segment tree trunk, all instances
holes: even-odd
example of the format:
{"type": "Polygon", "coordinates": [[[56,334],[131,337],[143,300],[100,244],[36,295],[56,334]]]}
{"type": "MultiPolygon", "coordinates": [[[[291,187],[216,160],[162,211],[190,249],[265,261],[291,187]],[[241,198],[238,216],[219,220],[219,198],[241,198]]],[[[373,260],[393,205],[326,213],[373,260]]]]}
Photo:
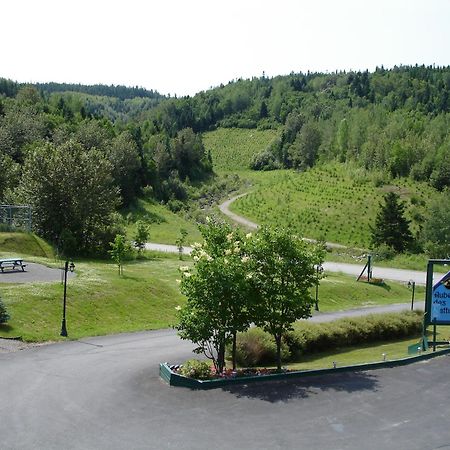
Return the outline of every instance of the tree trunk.
{"type": "Polygon", "coordinates": [[[281,338],[282,338],[281,334],[276,334],[275,337],[276,344],[277,348],[276,352],[277,368],[278,371],[281,371],[281,338]]]}
{"type": "Polygon", "coordinates": [[[218,353],[218,365],[219,373],[221,374],[223,371],[225,364],[225,339],[223,339],[220,344],[219,346],[218,353]]]}
{"type": "Polygon", "coordinates": [[[237,333],[236,330],[233,334],[232,349],[232,363],[233,371],[237,370],[236,369],[236,345],[237,333]]]}

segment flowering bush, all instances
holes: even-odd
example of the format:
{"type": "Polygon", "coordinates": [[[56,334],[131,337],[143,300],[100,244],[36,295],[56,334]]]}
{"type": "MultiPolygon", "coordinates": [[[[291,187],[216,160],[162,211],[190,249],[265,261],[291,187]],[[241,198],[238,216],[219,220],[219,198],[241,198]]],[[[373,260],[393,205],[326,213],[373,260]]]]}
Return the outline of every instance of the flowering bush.
{"type": "Polygon", "coordinates": [[[202,361],[193,359],[187,361],[183,364],[179,370],[180,374],[192,378],[202,380],[211,378],[212,374],[210,364],[206,361],[202,361]]]}
{"type": "Polygon", "coordinates": [[[232,342],[238,331],[244,331],[249,327],[248,302],[248,284],[245,278],[245,240],[239,230],[234,230],[228,225],[211,220],[207,220],[208,225],[199,227],[205,242],[201,244],[194,243],[192,254],[194,265],[192,269],[187,266],[180,267],[181,278],[180,287],[181,291],[187,298],[187,303],[179,312],[179,322],[176,327],[181,338],[190,340],[197,345],[195,353],[202,353],[213,362],[216,372],[221,373],[225,365],[225,345],[232,342]]]}
{"type": "Polygon", "coordinates": [[[309,317],[313,299],[310,294],[310,287],[319,282],[314,265],[321,262],[323,249],[306,243],[292,236],[288,230],[264,228],[254,235],[250,233],[246,235],[226,224],[209,219],[206,226],[199,226],[204,240],[204,244],[194,244],[192,254],[194,267],[180,266],[181,279],[180,290],[187,298],[186,305],[179,310],[179,322],[176,327],[181,338],[190,340],[197,345],[194,352],[203,354],[213,361],[215,371],[220,374],[225,368],[225,346],[231,343],[232,367],[236,368],[237,333],[246,331],[253,322],[273,336],[278,371],[283,358],[282,335],[292,329],[292,325],[297,319],[309,317]]]}

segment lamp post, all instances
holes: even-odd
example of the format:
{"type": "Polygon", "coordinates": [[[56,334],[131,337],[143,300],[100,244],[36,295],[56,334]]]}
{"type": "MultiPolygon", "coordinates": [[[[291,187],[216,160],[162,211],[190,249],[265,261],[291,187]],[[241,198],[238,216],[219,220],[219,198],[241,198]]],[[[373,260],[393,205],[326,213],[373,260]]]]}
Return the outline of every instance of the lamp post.
{"type": "Polygon", "coordinates": [[[322,264],[317,264],[316,267],[316,276],[317,284],[316,282],[315,301],[315,311],[319,311],[318,300],[319,281],[319,275],[322,274],[323,270],[323,268],[322,264]]]}
{"type": "Polygon", "coordinates": [[[73,272],[75,267],[74,263],[71,260],[70,264],[69,261],[65,261],[64,269],[64,286],[63,307],[63,313],[61,331],[60,335],[64,337],[68,336],[66,325],[66,300],[67,280],[67,273],[68,271],[73,272]]]}
{"type": "Polygon", "coordinates": [[[411,306],[411,311],[413,310],[414,306],[415,288],[415,281],[411,280],[409,280],[408,283],[408,288],[412,289],[411,306]]]}

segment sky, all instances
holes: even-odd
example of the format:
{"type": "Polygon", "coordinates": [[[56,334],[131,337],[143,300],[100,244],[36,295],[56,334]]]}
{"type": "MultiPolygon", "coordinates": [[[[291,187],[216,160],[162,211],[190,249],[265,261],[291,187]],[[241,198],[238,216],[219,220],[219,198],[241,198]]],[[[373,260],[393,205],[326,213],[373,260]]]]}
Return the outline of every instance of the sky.
{"type": "Polygon", "coordinates": [[[2,2],[0,9],[0,77],[22,82],[57,82],[138,86],[177,96],[191,95],[238,78],[281,75],[294,72],[374,69],[382,65],[387,68],[403,64],[450,65],[450,0],[226,0],[16,0],[2,2]]]}

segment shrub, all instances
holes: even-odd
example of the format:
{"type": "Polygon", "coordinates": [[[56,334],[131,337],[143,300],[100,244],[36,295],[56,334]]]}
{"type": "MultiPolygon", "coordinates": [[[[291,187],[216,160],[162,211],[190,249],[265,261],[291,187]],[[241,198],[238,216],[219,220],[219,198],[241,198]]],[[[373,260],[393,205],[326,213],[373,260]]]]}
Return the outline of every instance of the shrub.
{"type": "Polygon", "coordinates": [[[291,353],[295,357],[304,354],[327,351],[341,347],[407,337],[420,334],[422,327],[422,313],[418,311],[392,314],[377,314],[356,318],[345,318],[328,323],[316,324],[304,322],[298,322],[295,329],[284,337],[291,353]]]}
{"type": "MultiPolygon", "coordinates": [[[[237,337],[236,350],[236,360],[239,365],[245,367],[258,366],[276,363],[276,345],[272,336],[258,328],[253,328],[244,333],[239,333],[237,337]]],[[[281,354],[282,360],[288,360],[290,357],[289,347],[284,342],[282,343],[281,354]]]]}
{"type": "Polygon", "coordinates": [[[212,374],[210,365],[208,361],[202,361],[193,359],[185,362],[182,366],[180,370],[181,374],[187,377],[198,379],[209,379],[212,374]]]}
{"type": "Polygon", "coordinates": [[[10,317],[3,302],[1,298],[0,299],[0,324],[5,323],[9,320],[10,317]]]}
{"type": "Polygon", "coordinates": [[[372,252],[372,253],[374,257],[374,261],[390,260],[394,257],[396,253],[394,249],[390,246],[386,244],[380,244],[380,245],[374,248],[372,252]]]}

